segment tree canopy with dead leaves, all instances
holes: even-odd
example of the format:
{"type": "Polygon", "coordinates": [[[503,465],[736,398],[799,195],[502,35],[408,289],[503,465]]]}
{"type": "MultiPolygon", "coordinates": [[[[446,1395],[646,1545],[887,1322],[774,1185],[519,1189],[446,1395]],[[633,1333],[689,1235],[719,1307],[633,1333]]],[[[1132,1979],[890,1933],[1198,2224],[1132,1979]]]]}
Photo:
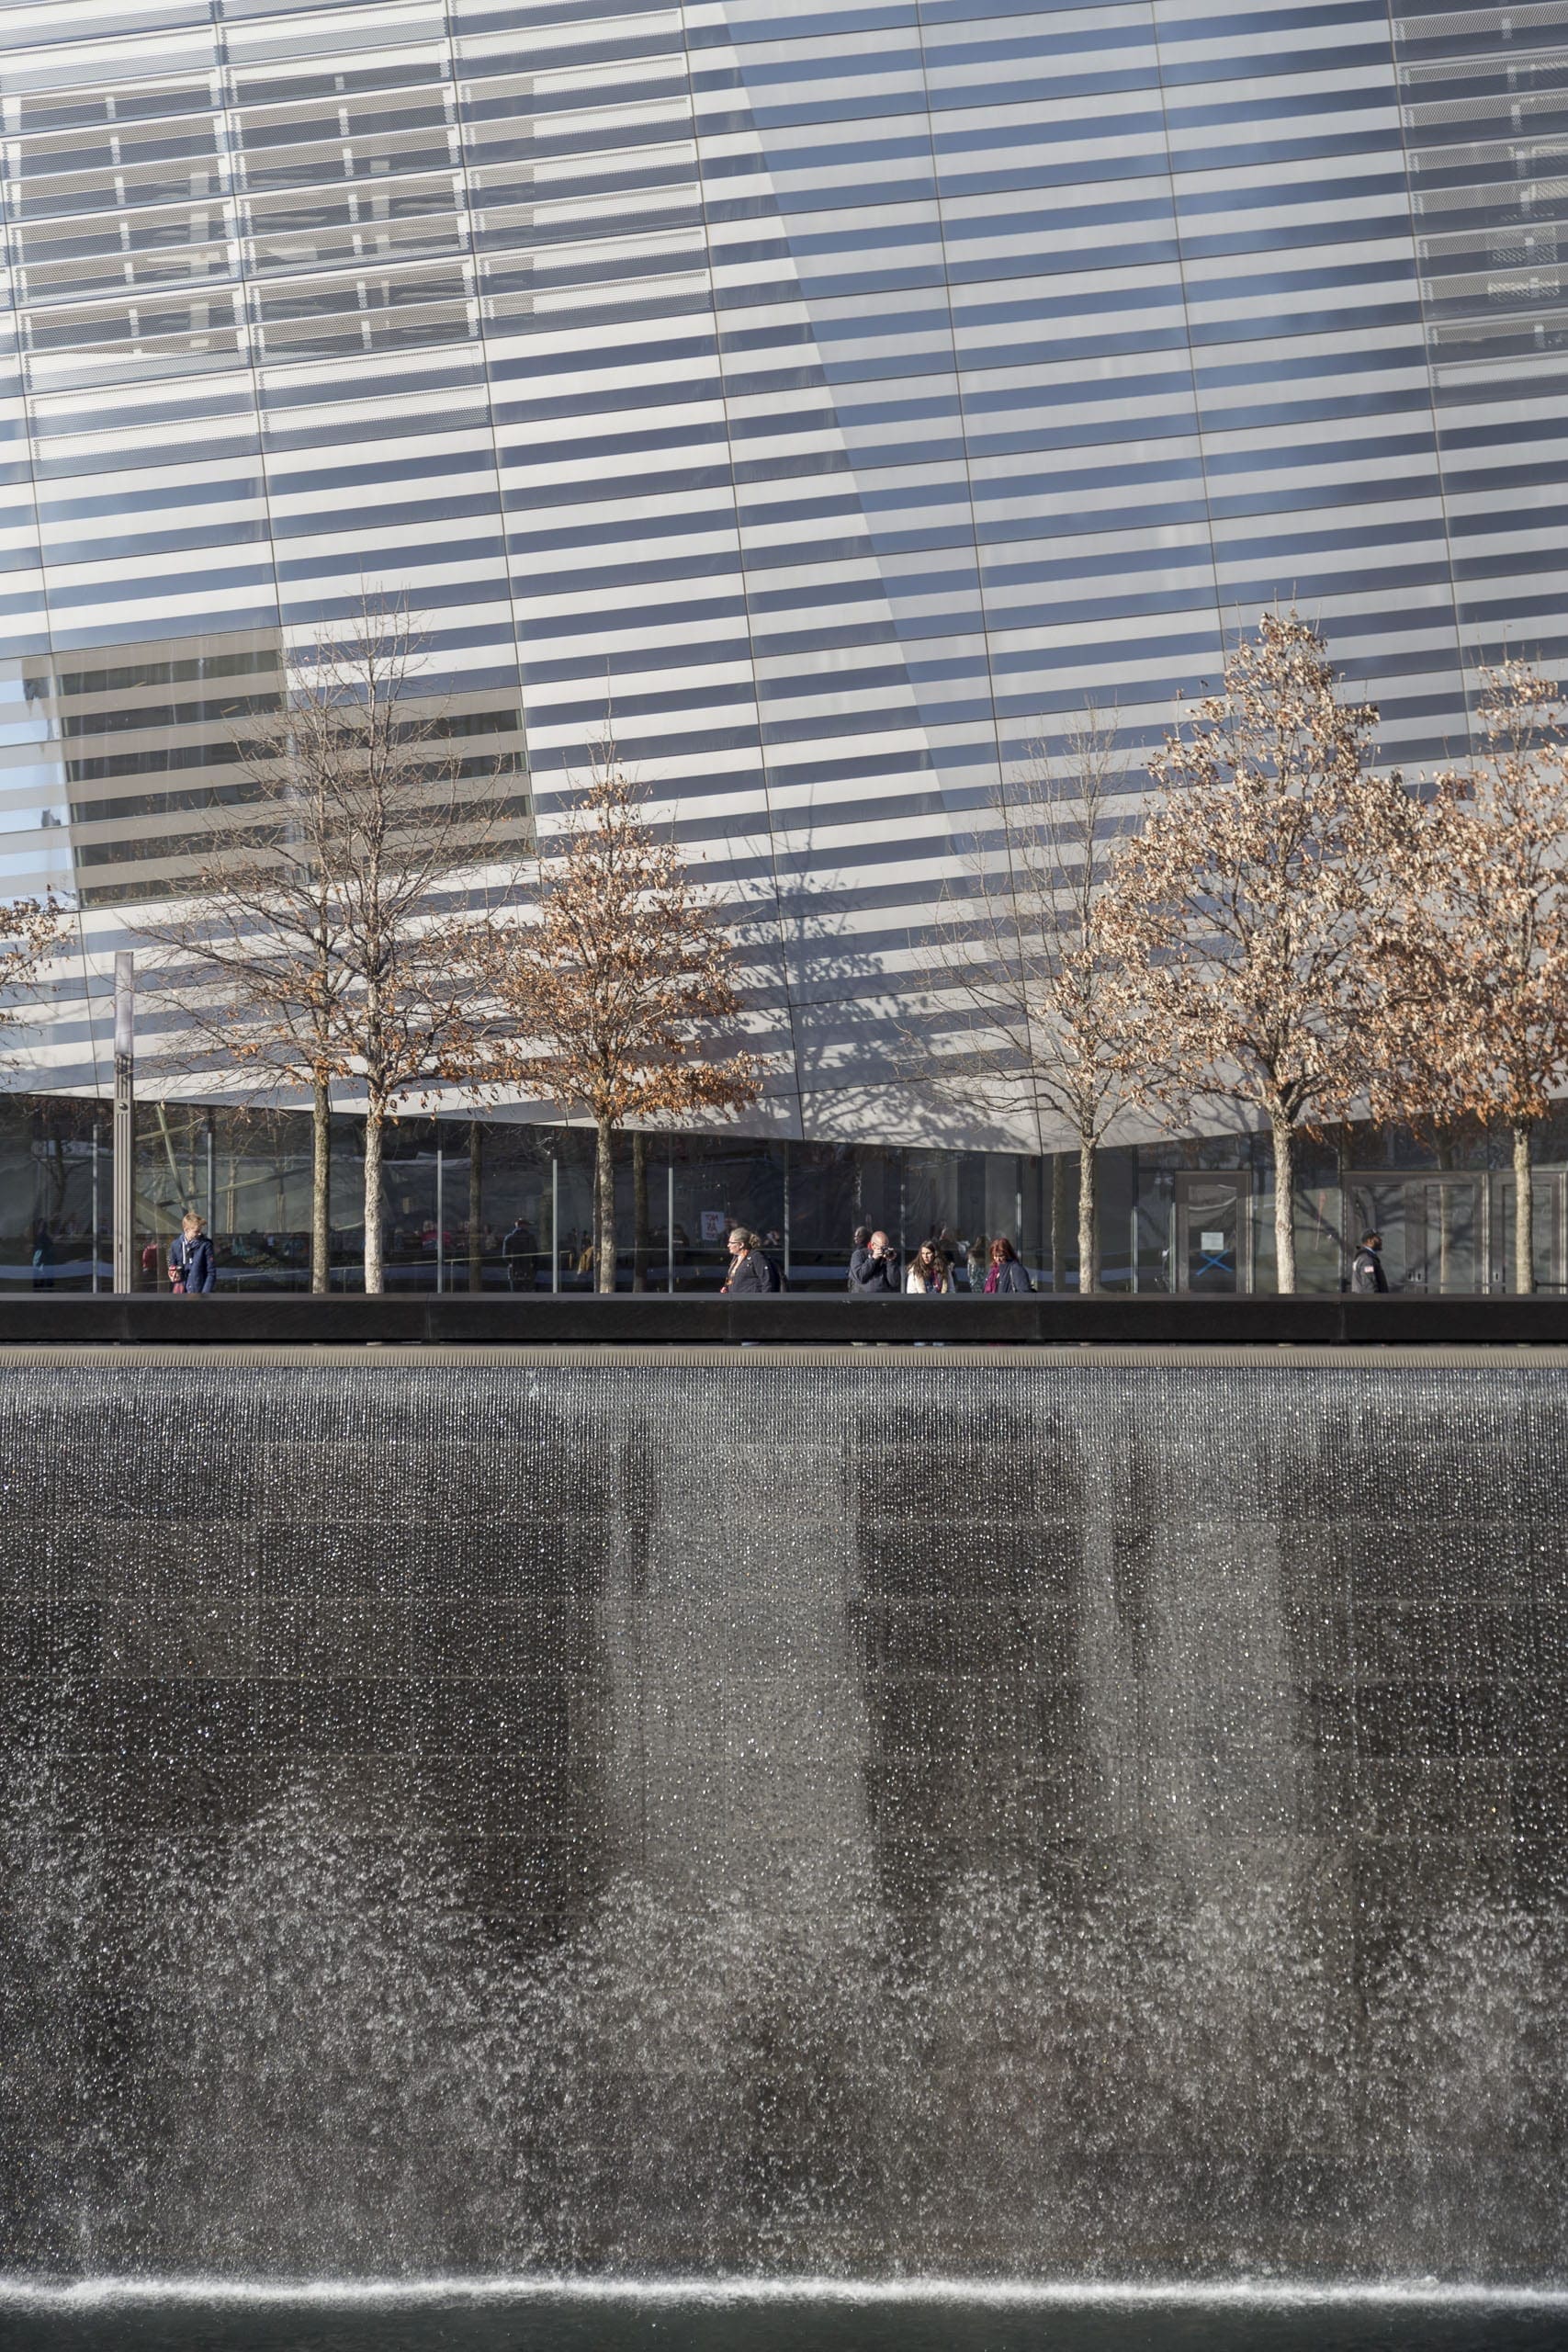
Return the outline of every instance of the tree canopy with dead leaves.
{"type": "Polygon", "coordinates": [[[733,941],[697,889],[677,842],[649,820],[644,790],[629,775],[611,744],[593,752],[586,784],[566,814],[550,853],[540,857],[537,909],[529,919],[489,922],[471,940],[485,1036],[476,1067],[491,1085],[515,1089],[590,1116],[596,1130],[594,1253],[598,1289],[614,1290],[615,1274],[615,1136],[626,1122],[681,1120],[703,1111],[732,1111],[756,1100],[761,1088],[758,1060],[723,1038],[742,1018],[733,941]]]}
{"type": "Polygon", "coordinates": [[[1378,957],[1388,1049],[1371,1100],[1381,1115],[1444,1123],[1472,1116],[1511,1136],[1514,1179],[1514,1284],[1520,1293],[1533,1290],[1533,1164],[1535,1134],[1568,1080],[1568,724],[1557,685],[1521,660],[1510,659],[1482,675],[1478,754],[1466,767],[1439,774],[1423,808],[1419,852],[1405,880],[1404,920],[1391,931],[1378,957]]]}
{"type": "Polygon", "coordinates": [[[1158,794],[1140,830],[1126,844],[1095,916],[1105,954],[1123,973],[1122,1065],[1136,1098],[1180,1117],[1195,1103],[1230,1102],[1267,1120],[1276,1169],[1275,1223],[1279,1288],[1295,1289],[1293,1180],[1298,1127],[1340,1115],[1366,1089],[1369,954],[1396,918],[1390,880],[1402,870],[1415,811],[1398,779],[1368,773],[1375,708],[1340,701],[1323,639],[1295,613],[1269,613],[1227,657],[1222,691],[1200,700],[1149,764],[1158,794]]]}

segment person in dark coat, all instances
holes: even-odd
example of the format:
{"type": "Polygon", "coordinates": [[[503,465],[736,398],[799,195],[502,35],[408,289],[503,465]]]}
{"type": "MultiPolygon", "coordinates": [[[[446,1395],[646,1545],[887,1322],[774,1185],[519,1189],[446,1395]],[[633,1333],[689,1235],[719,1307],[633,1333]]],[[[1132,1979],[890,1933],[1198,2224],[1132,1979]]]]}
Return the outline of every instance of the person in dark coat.
{"type": "Polygon", "coordinates": [[[985,1283],[985,1294],[990,1295],[1032,1293],[1032,1283],[1010,1239],[1003,1235],[993,1239],[990,1250],[990,1261],[985,1283]]]}
{"type": "Polygon", "coordinates": [[[772,1289],[768,1264],[758,1238],[746,1229],[737,1227],[728,1235],[729,1268],[720,1292],[730,1296],[764,1295],[772,1289]]]}
{"type": "Polygon", "coordinates": [[[530,1226],[519,1216],[502,1238],[502,1250],[510,1288],[515,1290],[534,1287],[533,1260],[536,1250],[536,1238],[530,1226]]]}
{"type": "Polygon", "coordinates": [[[194,1213],[186,1213],[182,1222],[182,1231],[171,1247],[168,1272],[176,1294],[192,1295],[214,1292],[216,1285],[216,1255],[202,1219],[194,1213]]]}
{"type": "Polygon", "coordinates": [[[868,1256],[871,1238],[871,1229],[862,1226],[855,1228],[848,1269],[848,1286],[852,1292],[857,1287],[858,1269],[863,1266],[868,1256]]]}
{"type": "Polygon", "coordinates": [[[851,1261],[850,1287],[852,1295],[864,1297],[900,1294],[902,1290],[900,1261],[886,1233],[880,1230],[871,1233],[863,1259],[851,1261]]]}
{"type": "Polygon", "coordinates": [[[1364,1235],[1353,1261],[1350,1277],[1350,1292],[1359,1295],[1386,1294],[1390,1287],[1381,1256],[1381,1237],[1376,1231],[1364,1235]]]}

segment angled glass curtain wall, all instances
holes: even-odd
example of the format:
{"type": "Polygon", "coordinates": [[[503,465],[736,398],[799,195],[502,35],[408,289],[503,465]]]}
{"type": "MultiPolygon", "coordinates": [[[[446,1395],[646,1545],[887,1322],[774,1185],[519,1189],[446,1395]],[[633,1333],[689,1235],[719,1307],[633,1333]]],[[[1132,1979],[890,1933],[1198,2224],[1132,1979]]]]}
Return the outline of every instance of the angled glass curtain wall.
{"type": "MultiPolygon", "coordinates": [[[[998,785],[1087,701],[1118,713],[1135,785],[1178,689],[1214,677],[1226,634],[1274,597],[1293,597],[1326,631],[1351,689],[1381,703],[1382,756],[1409,769],[1463,751],[1477,663],[1507,644],[1552,669],[1568,651],[1560,504],[1567,312],[1557,248],[1568,190],[1563,22],[1558,6],[1397,14],[1366,0],[1213,13],[1188,0],[1049,9],[987,0],[593,6],[165,0],[14,0],[0,27],[0,200],[8,340],[0,355],[0,811],[12,887],[68,886],[82,903],[74,958],[29,1066],[39,1086],[106,1086],[107,964],[145,898],[175,881],[238,809],[232,729],[276,690],[286,654],[372,585],[407,594],[427,643],[429,689],[547,815],[606,722],[740,919],[769,1080],[768,1132],[847,1143],[938,1136],[898,1070],[899,1024],[961,1025],[951,999],[929,1007],[934,910],[964,877],[998,785]]],[[[1002,1154],[1032,1140],[976,1121],[969,1143],[1002,1154]]]]}
{"type": "MultiPolygon", "coordinates": [[[[617,1288],[685,1295],[716,1291],[728,1266],[725,1238],[737,1223],[758,1232],[796,1291],[842,1293],[854,1229],[883,1227],[905,1252],[936,1237],[963,1262],[969,1243],[1003,1232],[1018,1242],[1038,1290],[1078,1289],[1075,1158],[667,1132],[617,1139],[617,1288]]],[[[381,1216],[389,1290],[587,1293],[596,1288],[592,1248],[592,1132],[583,1127],[422,1117],[387,1130],[381,1216]]],[[[1335,1292],[1361,1231],[1381,1228],[1393,1287],[1426,1294],[1503,1293],[1512,1286],[1512,1174],[1506,1145],[1475,1136],[1441,1158],[1402,1136],[1358,1129],[1344,1157],[1317,1146],[1303,1149],[1296,1197],[1298,1266],[1303,1290],[1335,1292]]],[[[186,1209],[200,1213],[216,1240],[219,1290],[251,1295],[309,1289],[310,1135],[305,1114],[147,1102],[138,1107],[132,1286],[145,1295],[166,1291],[167,1251],[186,1209]]],[[[1100,1162],[1101,1283],[1112,1292],[1270,1292],[1274,1287],[1271,1174],[1264,1138],[1220,1138],[1109,1149],[1100,1162]]],[[[108,1107],[65,1097],[0,1095],[0,1295],[112,1289],[112,1135],[108,1107]]],[[[1541,1293],[1568,1291],[1568,1116],[1542,1132],[1535,1188],[1536,1281],[1541,1293]]],[[[364,1258],[362,1123],[334,1116],[331,1195],[333,1291],[359,1289],[364,1258]]]]}

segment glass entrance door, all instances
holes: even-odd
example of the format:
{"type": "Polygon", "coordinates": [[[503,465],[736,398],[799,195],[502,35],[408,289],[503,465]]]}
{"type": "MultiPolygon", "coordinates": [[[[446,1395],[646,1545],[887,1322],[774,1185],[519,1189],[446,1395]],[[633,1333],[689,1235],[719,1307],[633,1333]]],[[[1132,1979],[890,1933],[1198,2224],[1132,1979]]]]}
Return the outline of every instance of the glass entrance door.
{"type": "Polygon", "coordinates": [[[1247,1287],[1246,1223],[1249,1182],[1246,1174],[1180,1172],[1176,1179],[1177,1274],[1180,1289],[1190,1293],[1234,1294],[1247,1287]]]}

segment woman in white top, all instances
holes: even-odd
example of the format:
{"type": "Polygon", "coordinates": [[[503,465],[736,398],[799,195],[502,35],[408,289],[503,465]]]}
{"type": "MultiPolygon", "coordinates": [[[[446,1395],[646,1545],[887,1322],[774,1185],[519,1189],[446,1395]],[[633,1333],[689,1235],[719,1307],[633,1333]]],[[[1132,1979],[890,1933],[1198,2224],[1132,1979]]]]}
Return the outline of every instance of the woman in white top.
{"type": "Polygon", "coordinates": [[[914,1255],[909,1263],[906,1283],[906,1293],[930,1295],[949,1295],[953,1288],[951,1268],[945,1255],[929,1239],[914,1255]]]}

